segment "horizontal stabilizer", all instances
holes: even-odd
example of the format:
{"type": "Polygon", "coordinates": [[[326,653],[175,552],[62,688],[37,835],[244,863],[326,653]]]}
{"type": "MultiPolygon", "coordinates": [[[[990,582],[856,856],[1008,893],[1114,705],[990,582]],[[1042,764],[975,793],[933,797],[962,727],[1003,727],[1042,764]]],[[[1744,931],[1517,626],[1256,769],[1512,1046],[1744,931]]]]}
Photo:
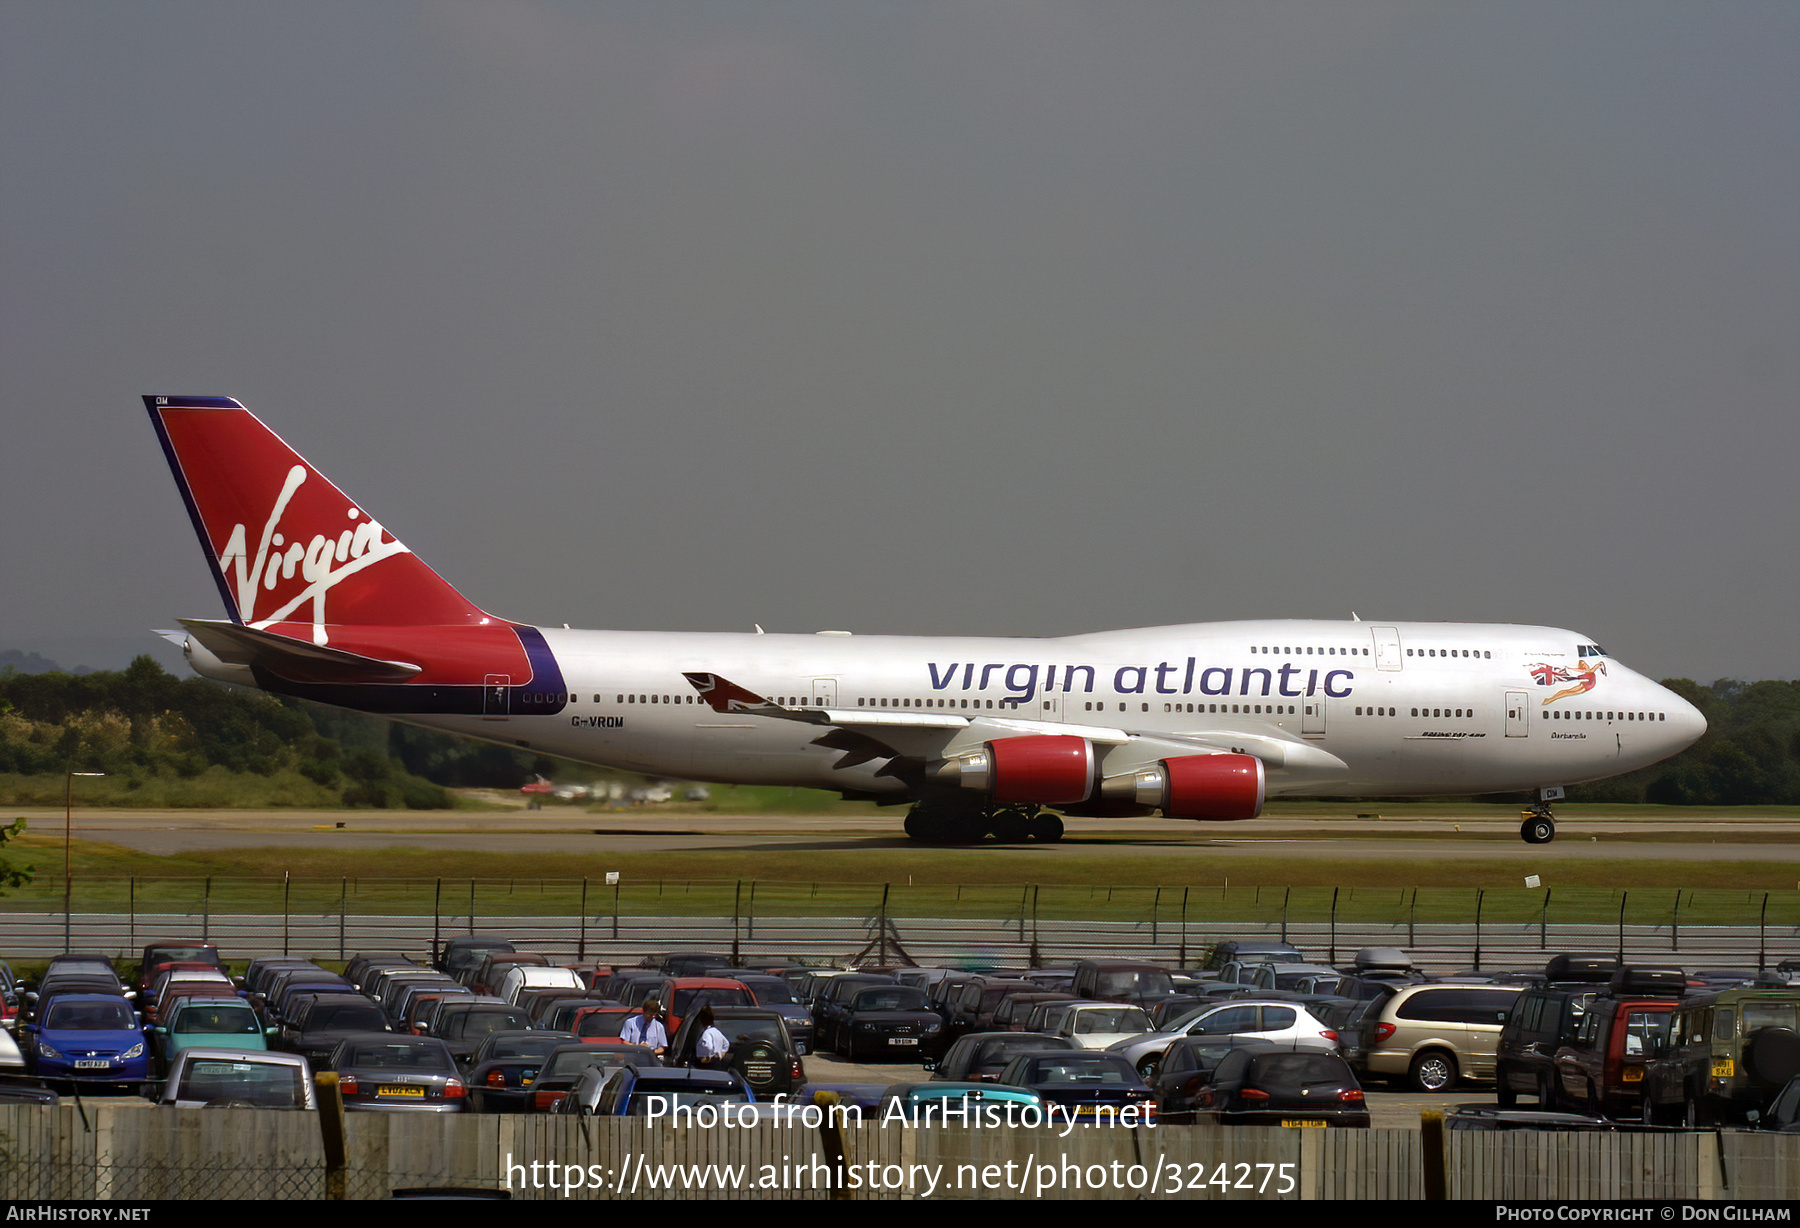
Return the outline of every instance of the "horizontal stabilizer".
{"type": "Polygon", "coordinates": [[[394,683],[407,681],[422,671],[420,665],[381,660],[310,643],[228,622],[193,619],[179,620],[196,641],[226,664],[258,667],[288,681],[300,683],[346,684],[394,683]]]}

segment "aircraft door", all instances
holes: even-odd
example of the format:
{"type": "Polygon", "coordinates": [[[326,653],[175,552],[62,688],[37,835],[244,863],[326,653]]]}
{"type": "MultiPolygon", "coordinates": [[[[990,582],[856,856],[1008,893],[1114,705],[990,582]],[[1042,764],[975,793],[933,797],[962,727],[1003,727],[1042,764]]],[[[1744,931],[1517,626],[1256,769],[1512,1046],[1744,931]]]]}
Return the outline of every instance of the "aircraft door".
{"type": "Polygon", "coordinates": [[[1031,704],[1021,705],[1021,715],[1029,714],[1035,720],[1060,722],[1064,721],[1063,694],[1046,692],[1039,694],[1031,704]]]}
{"type": "Polygon", "coordinates": [[[508,715],[510,675],[488,674],[484,680],[483,718],[490,720],[506,720],[508,715]]]}
{"type": "Polygon", "coordinates": [[[837,680],[833,678],[814,678],[811,683],[812,690],[808,701],[809,705],[829,708],[838,707],[837,694],[837,680]]]}
{"type": "Polygon", "coordinates": [[[1386,626],[1372,626],[1371,633],[1377,670],[1392,672],[1403,670],[1403,654],[1401,650],[1400,636],[1396,627],[1386,626]]]}
{"type": "Polygon", "coordinates": [[[1526,692],[1508,691],[1506,695],[1506,708],[1507,712],[1506,737],[1528,737],[1530,732],[1530,709],[1529,696],[1526,692]]]}
{"type": "Polygon", "coordinates": [[[1322,694],[1316,694],[1303,700],[1301,711],[1302,715],[1302,735],[1308,737],[1322,737],[1326,732],[1326,697],[1322,694]]]}

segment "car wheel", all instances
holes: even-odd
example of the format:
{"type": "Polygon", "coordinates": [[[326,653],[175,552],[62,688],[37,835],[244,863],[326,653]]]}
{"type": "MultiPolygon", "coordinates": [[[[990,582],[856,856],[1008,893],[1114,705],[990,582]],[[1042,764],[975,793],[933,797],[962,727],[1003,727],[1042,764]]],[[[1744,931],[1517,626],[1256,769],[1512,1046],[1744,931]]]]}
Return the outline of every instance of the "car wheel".
{"type": "Polygon", "coordinates": [[[858,1061],[858,1056],[856,1038],[853,1032],[849,1037],[845,1044],[845,1057],[848,1062],[855,1063],[858,1061]]]}
{"type": "Polygon", "coordinates": [[[1598,1089],[1596,1085],[1590,1081],[1587,1085],[1587,1095],[1589,1110],[1592,1115],[1610,1119],[1610,1114],[1606,1110],[1598,1089]]]}
{"type": "Polygon", "coordinates": [[[1658,1116],[1656,1110],[1656,1103],[1647,1091],[1642,1095],[1641,1116],[1643,1126],[1654,1126],[1658,1124],[1658,1116]]]}
{"type": "Polygon", "coordinates": [[[1159,1071],[1161,1055],[1149,1055],[1139,1061],[1136,1068],[1141,1078],[1147,1083],[1153,1083],[1159,1071]]]}
{"type": "Polygon", "coordinates": [[[1417,1055],[1413,1060],[1409,1069],[1409,1082],[1415,1092],[1433,1093],[1447,1090],[1457,1082],[1458,1074],[1455,1058],[1449,1053],[1439,1050],[1431,1050],[1417,1055]]]}
{"type": "Polygon", "coordinates": [[[1683,1125],[1689,1129],[1699,1129],[1705,1125],[1704,1115],[1701,1111],[1700,1095],[1697,1089],[1689,1088],[1686,1095],[1683,1110],[1683,1125]]]}
{"type": "Polygon", "coordinates": [[[1553,1080],[1547,1075],[1540,1075],[1537,1086],[1537,1097],[1539,1108],[1544,1111],[1556,1111],[1557,1101],[1553,1080]]]}
{"type": "Polygon", "coordinates": [[[1496,1083],[1496,1102],[1501,1109],[1512,1109],[1517,1106],[1518,1094],[1511,1084],[1506,1072],[1502,1071],[1497,1074],[1496,1083]]]}

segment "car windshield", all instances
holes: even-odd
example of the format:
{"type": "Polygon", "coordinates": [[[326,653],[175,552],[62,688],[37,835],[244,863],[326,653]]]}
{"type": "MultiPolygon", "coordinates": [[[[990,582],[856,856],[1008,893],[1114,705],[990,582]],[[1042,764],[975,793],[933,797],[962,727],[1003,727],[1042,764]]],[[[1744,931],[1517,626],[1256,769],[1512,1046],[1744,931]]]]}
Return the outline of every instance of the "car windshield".
{"type": "Polygon", "coordinates": [[[1075,1015],[1073,1031],[1078,1034],[1131,1032],[1148,1032],[1152,1030],[1152,1025],[1147,1015],[1140,1007],[1119,1007],[1115,1008],[1083,1009],[1075,1015]]]}
{"type": "Polygon", "coordinates": [[[527,1030],[530,1022],[521,1011],[472,1011],[464,1014],[456,1034],[465,1039],[478,1039],[495,1032],[513,1030],[527,1030]]]}
{"type": "Polygon", "coordinates": [[[582,1016],[577,1025],[576,1035],[585,1038],[614,1038],[619,1036],[626,1021],[635,1013],[623,1009],[598,1011],[582,1016]]]}
{"type": "Polygon", "coordinates": [[[397,1043],[393,1044],[360,1044],[351,1047],[342,1063],[345,1068],[368,1069],[397,1069],[454,1072],[454,1064],[439,1046],[416,1046],[397,1043]]]}
{"type": "Polygon", "coordinates": [[[603,1048],[585,1048],[580,1051],[569,1050],[551,1055],[540,1070],[539,1078],[572,1077],[584,1069],[597,1066],[618,1066],[621,1060],[617,1053],[603,1048]]]}
{"type": "Polygon", "coordinates": [[[300,1069],[297,1065],[217,1060],[201,1060],[188,1063],[182,1075],[174,1098],[183,1101],[241,1100],[260,1107],[289,1108],[303,1107],[305,1102],[300,1069]]]}
{"type": "Polygon", "coordinates": [[[1094,996],[1110,998],[1127,996],[1132,997],[1163,997],[1173,992],[1173,981],[1167,971],[1145,969],[1141,970],[1115,970],[1103,972],[1096,976],[1094,996]]]}
{"type": "Polygon", "coordinates": [[[672,1014],[683,1017],[703,1006],[750,1006],[755,1005],[745,989],[734,987],[703,987],[676,990],[673,996],[672,1014]]]}
{"type": "Polygon", "coordinates": [[[381,1011],[372,1005],[346,1004],[317,1007],[307,1016],[304,1027],[309,1031],[381,1031],[388,1025],[381,1011]]]}
{"type": "Polygon", "coordinates": [[[1035,1084],[1080,1083],[1118,1085],[1137,1081],[1130,1071],[1127,1063],[1115,1058],[1072,1054],[1034,1060],[1028,1065],[1026,1076],[1028,1081],[1035,1084]]]}
{"type": "Polygon", "coordinates": [[[120,1000],[103,1002],[53,1003],[43,1026],[47,1030],[129,1030],[136,1026],[134,1013],[126,1002],[120,1000]]]}
{"type": "Polygon", "coordinates": [[[632,1093],[628,1109],[629,1116],[650,1116],[653,1112],[659,1115],[668,1114],[678,1107],[725,1101],[744,1102],[746,1097],[735,1088],[721,1086],[707,1089],[688,1088],[665,1090],[639,1088],[632,1093]]]}
{"type": "Polygon", "coordinates": [[[920,990],[902,986],[894,986],[859,992],[852,1001],[851,1009],[855,1011],[924,1011],[928,1009],[924,994],[920,990]]]}
{"type": "Polygon", "coordinates": [[[200,1034],[259,1035],[262,1029],[253,1010],[247,1007],[222,1006],[191,1006],[179,1011],[170,1028],[170,1032],[200,1034]]]}
{"type": "Polygon", "coordinates": [[[1796,1005],[1792,1002],[1766,1002],[1746,1001],[1743,1005],[1743,1028],[1746,1033],[1762,1028],[1771,1027],[1798,1030],[1796,1016],[1796,1005]]]}

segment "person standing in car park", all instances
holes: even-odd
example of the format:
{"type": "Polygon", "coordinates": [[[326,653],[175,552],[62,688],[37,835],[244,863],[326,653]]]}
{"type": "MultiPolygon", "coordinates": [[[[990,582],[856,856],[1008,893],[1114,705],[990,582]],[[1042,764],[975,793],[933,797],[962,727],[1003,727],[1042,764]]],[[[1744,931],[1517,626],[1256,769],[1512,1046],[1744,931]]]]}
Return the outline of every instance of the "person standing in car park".
{"type": "Polygon", "coordinates": [[[620,1038],[627,1043],[647,1045],[660,1058],[666,1051],[668,1040],[665,1027],[661,1020],[662,1008],[658,997],[650,996],[643,1002],[640,1014],[631,1017],[621,1029],[620,1038]]]}
{"type": "Polygon", "coordinates": [[[696,1018],[696,1026],[701,1032],[695,1052],[697,1064],[703,1068],[720,1068],[726,1065],[731,1043],[722,1031],[715,1026],[711,1006],[702,1007],[696,1018]]]}

